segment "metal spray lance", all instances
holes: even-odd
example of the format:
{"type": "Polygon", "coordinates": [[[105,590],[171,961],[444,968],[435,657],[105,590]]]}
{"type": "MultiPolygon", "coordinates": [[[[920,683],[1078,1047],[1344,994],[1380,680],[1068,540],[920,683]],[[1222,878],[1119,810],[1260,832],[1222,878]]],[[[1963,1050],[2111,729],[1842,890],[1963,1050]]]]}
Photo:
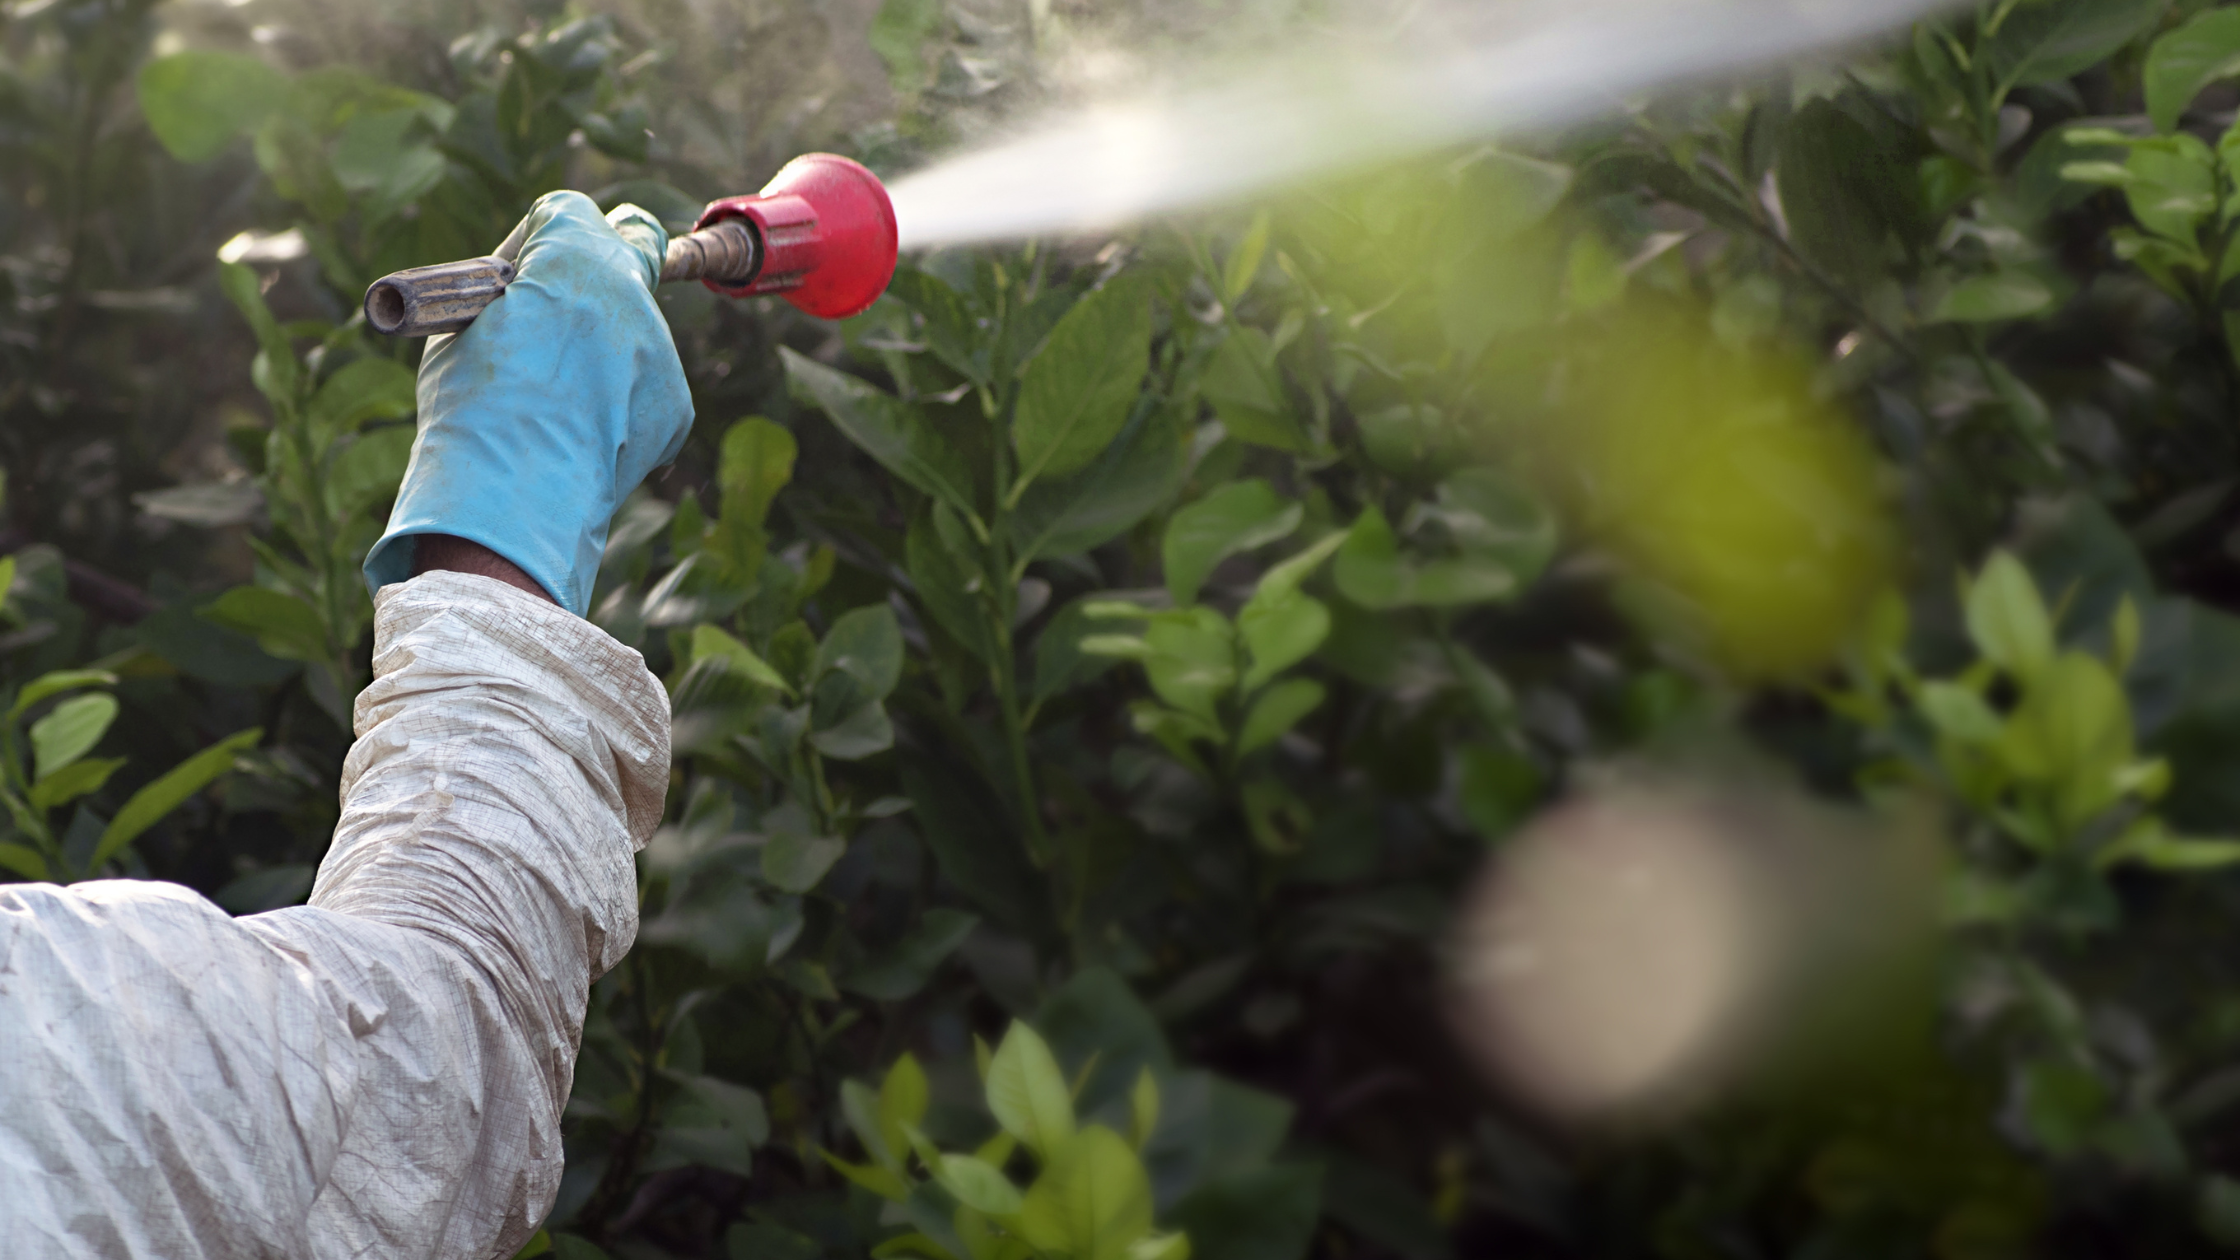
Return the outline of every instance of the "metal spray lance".
{"type": "MultiPolygon", "coordinates": [[[[870,171],[848,158],[819,153],[794,158],[758,194],[720,199],[707,205],[691,233],[670,240],[659,277],[663,282],[697,280],[730,298],[775,293],[811,315],[834,320],[857,314],[875,302],[890,281],[897,261],[897,222],[885,189],[870,171]]],[[[418,336],[459,331],[502,295],[513,278],[523,230],[518,227],[490,256],[399,271],[376,281],[368,290],[363,304],[369,325],[385,335],[418,336]]]]}

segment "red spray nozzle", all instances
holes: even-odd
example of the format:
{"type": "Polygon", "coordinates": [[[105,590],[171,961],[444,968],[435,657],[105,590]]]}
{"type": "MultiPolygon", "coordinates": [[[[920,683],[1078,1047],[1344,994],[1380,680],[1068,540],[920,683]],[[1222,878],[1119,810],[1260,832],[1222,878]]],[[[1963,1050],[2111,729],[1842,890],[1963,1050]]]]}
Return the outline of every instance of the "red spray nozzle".
{"type": "Polygon", "coordinates": [[[845,157],[817,152],[792,159],[758,194],[721,199],[709,204],[694,227],[701,230],[727,219],[744,219],[753,225],[760,244],[760,262],[752,281],[729,285],[713,278],[703,280],[712,290],[733,297],[777,293],[808,314],[827,319],[846,318],[867,309],[884,291],[895,269],[898,245],[896,218],[884,188],[869,170],[845,157]]]}

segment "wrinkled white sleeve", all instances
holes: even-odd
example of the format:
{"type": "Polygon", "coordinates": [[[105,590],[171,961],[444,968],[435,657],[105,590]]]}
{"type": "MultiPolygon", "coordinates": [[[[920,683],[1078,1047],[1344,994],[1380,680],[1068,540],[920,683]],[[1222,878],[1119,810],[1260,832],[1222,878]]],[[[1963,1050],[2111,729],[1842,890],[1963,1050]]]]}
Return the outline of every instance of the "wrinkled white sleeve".
{"type": "Polygon", "coordinates": [[[309,905],[236,920],[178,885],[131,881],[0,886],[0,1257],[482,1257],[511,1255],[532,1233],[555,1195],[562,1164],[559,1121],[570,1087],[590,981],[621,960],[638,928],[632,855],[659,822],[669,767],[669,706],[639,655],[568,612],[488,578],[442,571],[383,588],[377,597],[375,680],[356,700],[356,742],[343,768],[341,818],[309,905]]]}

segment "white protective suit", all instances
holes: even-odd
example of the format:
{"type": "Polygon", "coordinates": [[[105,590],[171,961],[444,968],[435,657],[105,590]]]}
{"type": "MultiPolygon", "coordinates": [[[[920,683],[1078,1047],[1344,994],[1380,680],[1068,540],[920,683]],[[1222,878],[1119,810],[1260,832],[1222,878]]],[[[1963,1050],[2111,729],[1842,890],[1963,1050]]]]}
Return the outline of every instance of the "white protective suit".
{"type": "Polygon", "coordinates": [[[507,1257],[530,1237],[553,1200],[562,1168],[559,1122],[570,1088],[590,981],[622,959],[638,929],[633,855],[660,821],[669,767],[668,701],[638,654],[567,611],[488,577],[437,571],[378,592],[373,684],[358,697],[337,830],[308,905],[235,920],[183,887],[138,881],[0,886],[0,1258],[507,1257]]]}

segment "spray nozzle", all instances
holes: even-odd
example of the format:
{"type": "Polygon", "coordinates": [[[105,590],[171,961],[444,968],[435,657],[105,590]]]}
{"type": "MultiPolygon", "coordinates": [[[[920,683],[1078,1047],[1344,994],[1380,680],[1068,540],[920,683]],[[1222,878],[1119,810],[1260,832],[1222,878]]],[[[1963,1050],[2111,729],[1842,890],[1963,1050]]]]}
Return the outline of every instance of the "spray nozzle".
{"type": "MultiPolygon", "coordinates": [[[[662,282],[699,279],[716,291],[734,297],[776,293],[813,316],[835,320],[857,314],[875,302],[891,279],[897,260],[897,222],[884,187],[865,167],[835,154],[808,154],[789,162],[760,193],[711,202],[690,234],[670,239],[660,274],[662,282]]],[[[515,273],[514,258],[521,245],[525,222],[492,256],[400,271],[373,283],[363,305],[369,325],[385,335],[420,336],[460,331],[503,294],[515,273]]]]}
{"type": "Polygon", "coordinates": [[[777,293],[805,312],[824,319],[845,318],[866,309],[883,293],[895,269],[898,243],[896,219],[886,191],[875,176],[857,162],[835,155],[815,152],[791,160],[758,194],[721,199],[708,205],[695,226],[697,232],[730,220],[746,220],[758,239],[759,264],[751,280],[733,284],[711,277],[702,280],[712,290],[733,297],[777,293]]]}

